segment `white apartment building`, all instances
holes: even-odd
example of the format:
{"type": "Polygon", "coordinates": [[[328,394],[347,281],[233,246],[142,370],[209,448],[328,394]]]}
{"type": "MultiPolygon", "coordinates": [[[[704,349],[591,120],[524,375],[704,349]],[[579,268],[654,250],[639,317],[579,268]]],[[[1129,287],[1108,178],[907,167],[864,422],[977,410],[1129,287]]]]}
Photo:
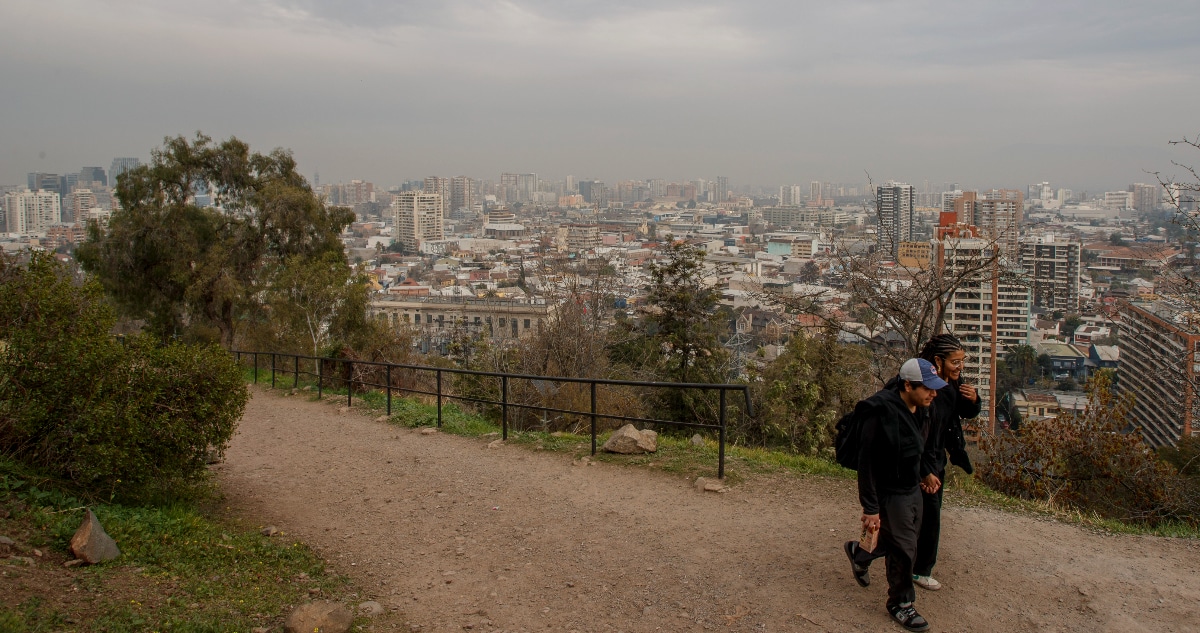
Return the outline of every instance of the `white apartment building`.
{"type": "Polygon", "coordinates": [[[40,190],[34,191],[26,190],[18,192],[10,192],[5,195],[5,232],[23,235],[29,235],[45,233],[52,226],[61,222],[61,197],[55,192],[40,190]]]}
{"type": "MultiPolygon", "coordinates": [[[[949,296],[945,314],[945,328],[962,341],[967,355],[963,379],[978,389],[983,407],[978,428],[994,433],[995,407],[996,362],[1003,357],[1009,347],[1027,343],[1030,305],[1030,293],[1026,286],[999,280],[1001,263],[988,270],[982,270],[959,285],[949,296]]],[[[948,271],[961,270],[992,258],[995,242],[978,238],[946,238],[937,243],[937,265],[948,271]]]]}
{"type": "Polygon", "coordinates": [[[440,194],[417,191],[408,191],[397,194],[393,199],[391,207],[394,217],[395,239],[411,252],[418,252],[422,242],[444,239],[444,216],[443,199],[440,194]]]}

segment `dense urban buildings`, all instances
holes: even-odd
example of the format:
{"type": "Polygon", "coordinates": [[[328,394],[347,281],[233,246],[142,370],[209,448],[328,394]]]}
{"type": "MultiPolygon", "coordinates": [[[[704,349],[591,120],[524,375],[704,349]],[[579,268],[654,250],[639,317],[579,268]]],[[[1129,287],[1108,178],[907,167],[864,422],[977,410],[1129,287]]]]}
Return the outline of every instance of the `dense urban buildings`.
{"type": "Polygon", "coordinates": [[[444,239],[444,224],[443,201],[441,194],[421,191],[405,191],[395,196],[391,206],[393,214],[396,241],[403,245],[405,249],[411,252],[419,252],[423,242],[444,239]]]}
{"type": "Polygon", "coordinates": [[[878,220],[877,245],[879,251],[897,257],[901,242],[912,241],[914,220],[915,196],[913,187],[907,184],[891,181],[878,187],[876,193],[876,213],[878,220]]]}

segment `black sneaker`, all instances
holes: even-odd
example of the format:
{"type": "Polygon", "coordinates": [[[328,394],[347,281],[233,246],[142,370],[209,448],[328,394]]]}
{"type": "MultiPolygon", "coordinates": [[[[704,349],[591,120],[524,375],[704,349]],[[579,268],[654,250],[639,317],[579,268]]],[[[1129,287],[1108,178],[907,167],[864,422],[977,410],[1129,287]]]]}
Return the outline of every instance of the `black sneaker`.
{"type": "Polygon", "coordinates": [[[851,563],[853,577],[861,587],[868,587],[870,583],[869,568],[865,566],[860,565],[855,562],[855,555],[858,545],[857,541],[845,541],[844,550],[851,563]]]}
{"type": "Polygon", "coordinates": [[[930,630],[930,625],[915,609],[911,603],[907,603],[887,608],[893,620],[909,631],[921,632],[930,630]]]}

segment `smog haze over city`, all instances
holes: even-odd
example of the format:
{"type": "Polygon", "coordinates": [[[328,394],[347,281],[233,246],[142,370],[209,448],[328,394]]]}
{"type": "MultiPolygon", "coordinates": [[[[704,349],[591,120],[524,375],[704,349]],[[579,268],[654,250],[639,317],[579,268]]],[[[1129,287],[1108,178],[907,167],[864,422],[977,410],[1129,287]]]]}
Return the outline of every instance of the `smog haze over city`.
{"type": "Polygon", "coordinates": [[[894,179],[1015,187],[1044,180],[1078,190],[1116,188],[1147,178],[1145,170],[1171,170],[1169,141],[1197,133],[1200,90],[1200,7],[1192,0],[1147,2],[794,2],[460,1],[283,0],[138,3],[112,0],[12,1],[0,5],[0,73],[6,92],[0,132],[0,184],[23,184],[27,172],[68,172],[123,156],[146,157],[165,137],[201,131],[217,139],[238,136],[256,148],[289,147],[306,175],[329,181],[363,178],[386,185],[437,173],[492,178],[504,170],[607,179],[727,176],[731,183],[768,186],[813,180],[856,181],[894,179]]]}

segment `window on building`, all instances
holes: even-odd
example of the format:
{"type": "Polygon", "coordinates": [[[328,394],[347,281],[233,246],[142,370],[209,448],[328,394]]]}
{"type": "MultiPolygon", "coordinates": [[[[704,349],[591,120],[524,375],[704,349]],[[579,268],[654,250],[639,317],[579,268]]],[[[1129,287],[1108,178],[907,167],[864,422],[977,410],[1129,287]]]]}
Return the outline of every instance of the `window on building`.
{"type": "Polygon", "coordinates": [[[529,319],[524,319],[524,329],[529,329],[531,325],[531,320],[529,319]]]}

